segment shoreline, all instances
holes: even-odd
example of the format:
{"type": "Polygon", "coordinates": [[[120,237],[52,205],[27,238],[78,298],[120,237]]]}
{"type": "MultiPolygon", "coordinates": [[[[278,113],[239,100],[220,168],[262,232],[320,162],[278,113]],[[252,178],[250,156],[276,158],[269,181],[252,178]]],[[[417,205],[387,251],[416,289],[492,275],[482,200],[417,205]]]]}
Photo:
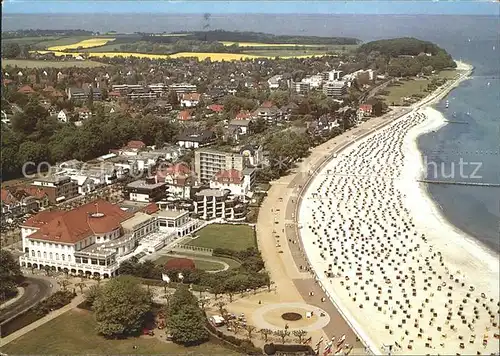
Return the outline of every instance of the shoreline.
{"type": "MultiPolygon", "coordinates": [[[[447,83],[445,87],[439,88],[421,101],[412,106],[414,112],[419,108],[425,111],[434,118],[430,127],[427,127],[427,132],[443,126],[447,124],[444,119],[441,113],[436,110],[428,107],[445,97],[463,81],[469,79],[469,75],[473,71],[473,67],[463,62],[457,62],[457,70],[465,71],[465,74],[460,74],[460,77],[451,83],[447,83]]],[[[457,236],[464,235],[464,233],[446,220],[433,201],[424,187],[413,180],[412,184],[407,188],[419,194],[425,210],[425,206],[432,211],[432,215],[438,224],[446,230],[451,231],[457,236]]],[[[359,335],[364,333],[362,328],[358,325],[352,325],[354,319],[342,304],[339,305],[339,298],[335,295],[330,297],[334,302],[338,308],[343,310],[342,314],[348,319],[351,319],[351,325],[366,346],[370,348],[373,353],[377,354],[381,353],[377,346],[367,335],[359,335]]],[[[420,176],[423,165],[422,155],[417,146],[417,138],[426,132],[421,127],[413,129],[412,148],[412,153],[418,157],[417,163],[418,177],[420,176]]],[[[470,241],[471,235],[468,239],[469,248],[476,251],[475,258],[481,260],[480,254],[484,254],[484,249],[470,241]]],[[[329,164],[333,160],[331,156],[316,169],[315,173],[324,169],[324,166],[329,164]]],[[[302,194],[308,191],[310,180],[299,195],[300,205],[302,205],[302,194]]],[[[396,122],[404,120],[409,114],[405,114],[394,121],[396,122]]],[[[329,287],[322,286],[326,293],[329,287]]],[[[490,269],[495,261],[491,261],[490,269]]],[[[310,255],[306,256],[310,262],[310,255]]],[[[314,269],[317,276],[318,269],[314,269]]],[[[413,209],[412,216],[416,213],[413,209]]],[[[491,251],[487,251],[489,256],[491,251]]],[[[428,120],[425,124],[429,125],[428,120]]],[[[407,137],[404,141],[408,141],[407,137]]],[[[409,204],[410,208],[413,205],[409,204]]],[[[300,210],[301,206],[297,208],[300,210]]],[[[318,281],[323,284],[321,280],[318,281]]],[[[344,148],[343,151],[348,149],[344,148]]]]}

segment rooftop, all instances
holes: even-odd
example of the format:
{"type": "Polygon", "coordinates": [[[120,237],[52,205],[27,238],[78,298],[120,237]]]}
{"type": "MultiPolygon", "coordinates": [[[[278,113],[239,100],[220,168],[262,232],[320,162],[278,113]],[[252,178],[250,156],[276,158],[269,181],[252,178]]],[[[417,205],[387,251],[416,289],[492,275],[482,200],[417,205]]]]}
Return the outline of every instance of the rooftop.
{"type": "Polygon", "coordinates": [[[127,188],[134,188],[149,189],[153,189],[161,187],[167,185],[163,182],[153,183],[147,183],[146,180],[137,180],[127,184],[127,188]]]}
{"type": "Polygon", "coordinates": [[[135,213],[132,217],[122,222],[122,227],[126,230],[133,230],[135,226],[139,225],[152,219],[154,218],[150,215],[140,211],[135,213]]]}

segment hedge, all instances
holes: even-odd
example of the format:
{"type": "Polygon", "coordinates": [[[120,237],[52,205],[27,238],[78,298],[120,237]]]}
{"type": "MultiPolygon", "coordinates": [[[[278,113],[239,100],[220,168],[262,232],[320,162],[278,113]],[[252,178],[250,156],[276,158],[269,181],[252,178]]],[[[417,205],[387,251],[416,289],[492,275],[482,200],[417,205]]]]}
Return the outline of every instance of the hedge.
{"type": "Polygon", "coordinates": [[[212,324],[207,321],[206,325],[206,329],[213,335],[229,344],[234,347],[235,347],[237,351],[247,355],[262,355],[263,353],[261,348],[255,346],[250,340],[240,339],[234,336],[225,334],[221,331],[215,328],[212,324]]]}
{"type": "Polygon", "coordinates": [[[298,353],[306,355],[317,355],[310,345],[294,344],[287,345],[283,344],[277,344],[271,343],[269,344],[265,344],[263,349],[266,355],[273,355],[277,353],[284,353],[286,354],[293,353],[291,354],[298,353]]]}

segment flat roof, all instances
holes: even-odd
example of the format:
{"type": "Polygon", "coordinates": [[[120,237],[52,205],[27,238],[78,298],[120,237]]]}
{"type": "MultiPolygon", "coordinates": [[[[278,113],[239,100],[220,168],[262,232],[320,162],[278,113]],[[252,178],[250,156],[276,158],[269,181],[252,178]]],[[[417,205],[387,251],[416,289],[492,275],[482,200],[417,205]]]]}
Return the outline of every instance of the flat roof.
{"type": "Polygon", "coordinates": [[[148,214],[141,212],[136,212],[133,217],[130,218],[122,222],[121,224],[123,228],[129,230],[133,230],[134,226],[136,226],[149,220],[154,219],[154,217],[148,214]]]}
{"type": "Polygon", "coordinates": [[[127,184],[127,187],[133,188],[152,189],[158,188],[164,186],[166,186],[166,183],[162,182],[148,184],[145,180],[137,180],[127,184]]]}
{"type": "Polygon", "coordinates": [[[188,211],[182,210],[160,210],[156,212],[155,215],[162,217],[171,218],[176,218],[189,213],[188,211]]]}
{"type": "Polygon", "coordinates": [[[214,189],[204,189],[196,193],[196,195],[212,196],[219,197],[225,196],[227,194],[223,191],[214,189]]]}

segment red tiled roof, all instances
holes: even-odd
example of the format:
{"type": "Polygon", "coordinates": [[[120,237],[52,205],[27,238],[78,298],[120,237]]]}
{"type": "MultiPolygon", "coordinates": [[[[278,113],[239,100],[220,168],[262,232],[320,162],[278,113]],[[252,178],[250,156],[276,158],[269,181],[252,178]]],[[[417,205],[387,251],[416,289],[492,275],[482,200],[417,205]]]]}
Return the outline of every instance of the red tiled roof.
{"type": "Polygon", "coordinates": [[[195,101],[199,101],[200,99],[201,94],[197,93],[185,93],[183,94],[182,95],[182,100],[188,100],[195,101]]]}
{"type": "Polygon", "coordinates": [[[13,83],[13,80],[6,78],[7,79],[3,79],[3,84],[6,85],[13,83]]]}
{"type": "Polygon", "coordinates": [[[222,105],[217,104],[213,104],[208,106],[208,109],[214,112],[222,112],[224,110],[224,106],[222,105]]]}
{"type": "Polygon", "coordinates": [[[156,203],[151,203],[142,209],[142,213],[143,212],[150,215],[160,210],[156,203]]]}
{"type": "Polygon", "coordinates": [[[46,192],[43,190],[35,186],[27,186],[17,189],[25,192],[30,196],[40,199],[42,199],[47,196],[46,192]]]}
{"type": "Polygon", "coordinates": [[[166,175],[175,177],[173,178],[178,178],[185,177],[191,175],[192,172],[188,165],[184,163],[178,163],[174,165],[167,167],[160,167],[160,168],[156,173],[157,178],[162,180],[163,182],[166,175]]]}
{"type": "Polygon", "coordinates": [[[217,173],[216,173],[215,177],[218,182],[225,182],[230,181],[228,182],[239,184],[243,180],[243,176],[241,172],[235,169],[232,169],[228,170],[222,170],[217,173]]]}
{"type": "Polygon", "coordinates": [[[26,85],[24,86],[22,86],[18,91],[18,92],[26,94],[34,93],[35,91],[30,87],[32,86],[26,85]]]}
{"type": "Polygon", "coordinates": [[[372,109],[372,105],[368,104],[363,104],[359,106],[359,109],[363,111],[371,111],[372,109]]]}
{"type": "Polygon", "coordinates": [[[192,118],[190,111],[186,110],[182,110],[184,111],[180,111],[178,115],[178,120],[184,121],[191,120],[192,118]]]}
{"type": "Polygon", "coordinates": [[[42,211],[31,217],[24,222],[21,226],[25,227],[38,228],[39,228],[47,224],[56,217],[64,214],[66,212],[57,210],[52,210],[54,211],[42,211]]]}
{"type": "Polygon", "coordinates": [[[271,108],[275,105],[270,101],[264,101],[261,106],[263,108],[271,108]]]}
{"type": "Polygon", "coordinates": [[[235,119],[239,120],[243,120],[248,118],[252,115],[248,112],[245,112],[241,111],[236,115],[235,119]]]}
{"type": "Polygon", "coordinates": [[[146,144],[144,142],[137,140],[132,140],[127,143],[126,148],[135,149],[140,149],[146,147],[146,144]]]}
{"type": "Polygon", "coordinates": [[[10,190],[2,188],[1,191],[1,202],[7,205],[9,205],[18,202],[18,201],[14,196],[10,190]]]}
{"type": "Polygon", "coordinates": [[[112,91],[108,93],[108,96],[113,97],[121,97],[121,93],[117,91],[112,91]]]}
{"type": "MultiPolygon", "coordinates": [[[[40,225],[40,229],[29,236],[29,238],[59,242],[64,243],[75,243],[95,234],[101,234],[110,232],[120,228],[122,222],[132,217],[133,215],[124,211],[118,206],[101,199],[89,203],[67,212],[51,212],[53,215],[44,216],[40,225]]],[[[40,213],[31,218],[40,220],[40,213]]]]}

